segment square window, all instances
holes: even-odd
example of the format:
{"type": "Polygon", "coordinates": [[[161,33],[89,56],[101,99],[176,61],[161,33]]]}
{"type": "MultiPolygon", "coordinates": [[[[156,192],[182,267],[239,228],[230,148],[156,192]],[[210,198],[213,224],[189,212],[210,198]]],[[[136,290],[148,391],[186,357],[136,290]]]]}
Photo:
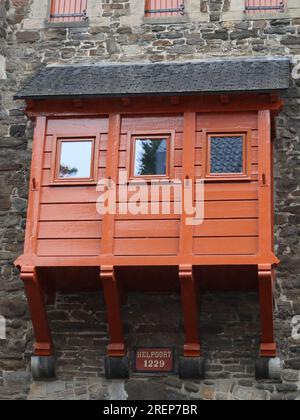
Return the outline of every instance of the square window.
{"type": "Polygon", "coordinates": [[[243,173],[243,136],[233,137],[218,137],[212,136],[210,139],[210,174],[239,174],[243,173]]]}
{"type": "Polygon", "coordinates": [[[128,145],[128,152],[130,152],[128,158],[128,164],[130,176],[131,179],[139,179],[168,178],[171,176],[173,155],[173,134],[153,134],[133,135],[129,132],[128,145]]]}
{"type": "Polygon", "coordinates": [[[134,169],[134,177],[143,176],[167,176],[167,150],[168,146],[166,138],[158,139],[136,139],[135,144],[134,169]]]}
{"type": "Polygon", "coordinates": [[[95,156],[95,151],[99,149],[99,142],[97,138],[54,138],[54,149],[52,155],[52,160],[51,183],[58,184],[70,184],[74,183],[78,184],[95,183],[97,180],[97,174],[98,162],[95,156]]]}
{"type": "Polygon", "coordinates": [[[206,157],[205,174],[205,178],[209,180],[239,180],[243,179],[247,180],[251,179],[251,130],[248,130],[244,133],[239,133],[229,132],[225,134],[223,133],[211,133],[206,136],[206,141],[204,145],[205,150],[204,153],[206,157]]]}
{"type": "Polygon", "coordinates": [[[84,179],[91,178],[92,174],[91,172],[93,141],[61,141],[60,148],[59,171],[58,178],[63,179],[70,179],[79,178],[84,179]]]}

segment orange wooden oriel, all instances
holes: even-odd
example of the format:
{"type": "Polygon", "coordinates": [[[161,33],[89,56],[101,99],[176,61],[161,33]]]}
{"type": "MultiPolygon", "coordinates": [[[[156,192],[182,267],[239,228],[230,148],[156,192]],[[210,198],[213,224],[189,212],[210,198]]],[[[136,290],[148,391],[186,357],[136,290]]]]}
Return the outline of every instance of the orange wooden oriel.
{"type": "MultiPolygon", "coordinates": [[[[41,356],[54,354],[44,301],[44,294],[52,295],[59,290],[104,290],[110,333],[109,356],[120,357],[126,354],[121,315],[122,294],[128,290],[176,291],[181,289],[185,333],[186,339],[183,352],[186,357],[199,357],[201,353],[198,319],[198,293],[205,289],[240,290],[253,290],[259,288],[261,315],[261,356],[273,358],[276,354],[273,323],[273,296],[274,268],[279,262],[274,254],[273,238],[272,120],[281,105],[279,98],[266,94],[230,94],[225,102],[221,95],[172,97],[118,98],[102,100],[85,99],[79,102],[71,100],[39,100],[27,102],[27,115],[36,121],[34,137],[26,234],[24,253],[16,262],[24,281],[36,338],[35,354],[41,356]],[[96,202],[99,195],[94,184],[105,177],[118,184],[119,169],[127,169],[131,158],[130,135],[146,134],[169,135],[173,142],[170,152],[170,170],[176,179],[194,181],[207,175],[208,139],[210,135],[241,134],[245,140],[245,176],[206,177],[204,203],[205,215],[204,224],[197,226],[186,225],[186,215],[156,215],[108,214],[101,217],[96,210],[96,202]],[[94,138],[95,179],[88,182],[56,182],[53,173],[56,162],[57,138],[94,138]]],[[[156,200],[162,203],[163,197],[158,191],[156,200]]]]}

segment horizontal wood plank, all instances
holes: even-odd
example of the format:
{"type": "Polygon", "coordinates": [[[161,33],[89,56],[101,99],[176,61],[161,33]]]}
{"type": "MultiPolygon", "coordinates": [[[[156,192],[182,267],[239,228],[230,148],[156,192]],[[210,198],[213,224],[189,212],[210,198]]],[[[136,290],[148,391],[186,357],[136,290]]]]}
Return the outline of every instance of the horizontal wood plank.
{"type": "Polygon", "coordinates": [[[100,254],[101,245],[101,241],[98,239],[44,239],[46,240],[39,239],[38,241],[37,254],[40,256],[95,256],[100,254]]]}
{"type": "Polygon", "coordinates": [[[197,115],[196,126],[197,131],[200,130],[205,129],[213,131],[214,130],[221,130],[230,129],[234,130],[251,129],[258,129],[258,115],[255,111],[253,112],[231,112],[221,113],[223,112],[215,113],[203,113],[197,115]]]}
{"type": "Polygon", "coordinates": [[[114,244],[114,254],[119,256],[134,255],[140,256],[147,255],[176,255],[178,251],[178,246],[179,240],[174,238],[166,238],[152,239],[146,238],[148,239],[115,239],[114,244]]]}
{"type": "Polygon", "coordinates": [[[173,115],[165,115],[157,114],[159,115],[139,116],[138,118],[135,116],[127,116],[122,118],[121,132],[125,134],[125,133],[130,132],[135,132],[135,133],[139,130],[143,132],[147,131],[158,130],[162,130],[162,134],[169,129],[183,132],[183,114],[173,115]]]}
{"type": "Polygon", "coordinates": [[[102,216],[98,214],[95,203],[91,203],[77,204],[71,203],[73,204],[42,204],[40,208],[40,221],[77,221],[82,220],[86,221],[93,220],[101,220],[102,216]]]}
{"type": "Polygon", "coordinates": [[[39,227],[39,231],[38,235],[39,239],[60,239],[67,238],[82,239],[80,238],[89,239],[100,239],[102,231],[102,221],[84,221],[60,222],[56,222],[40,222],[39,227]]]}
{"type": "Polygon", "coordinates": [[[54,118],[49,118],[47,124],[47,135],[64,135],[66,136],[75,134],[81,136],[89,136],[94,135],[100,133],[108,133],[108,118],[54,118]]]}
{"type": "MultiPolygon", "coordinates": [[[[97,191],[95,186],[47,186],[42,187],[41,196],[41,204],[60,203],[96,203],[97,200],[101,193],[97,191]]],[[[231,201],[236,200],[240,201],[245,200],[258,200],[258,186],[256,182],[247,182],[225,183],[206,183],[205,186],[204,195],[205,201],[231,201]]],[[[152,199],[155,201],[162,200],[162,189],[157,190],[155,189],[152,193],[152,199]]],[[[118,190],[121,198],[127,188],[121,185],[118,190]]],[[[174,188],[170,186],[171,196],[172,200],[174,197],[174,188]]],[[[128,192],[128,199],[130,199],[135,192],[128,192]]],[[[126,199],[121,199],[120,202],[124,202],[126,199]]]]}
{"type": "Polygon", "coordinates": [[[180,219],[174,220],[140,220],[124,221],[116,220],[115,225],[115,238],[166,238],[179,237],[180,231],[180,219]]]}
{"type": "Polygon", "coordinates": [[[218,219],[216,220],[205,220],[202,225],[196,226],[194,228],[194,237],[224,237],[247,236],[258,236],[258,219],[218,219]]]}
{"type": "Polygon", "coordinates": [[[226,238],[194,238],[194,253],[197,255],[255,255],[258,251],[258,237],[231,237],[226,238]]]}

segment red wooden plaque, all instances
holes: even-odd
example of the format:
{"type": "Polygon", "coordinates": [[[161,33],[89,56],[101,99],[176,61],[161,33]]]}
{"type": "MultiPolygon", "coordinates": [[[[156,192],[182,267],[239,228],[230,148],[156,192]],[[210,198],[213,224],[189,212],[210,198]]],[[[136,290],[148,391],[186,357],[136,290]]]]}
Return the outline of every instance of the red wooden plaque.
{"type": "Polygon", "coordinates": [[[135,372],[152,373],[169,373],[174,371],[174,349],[162,347],[163,348],[149,347],[140,347],[135,349],[134,354],[134,368],[135,372]]]}

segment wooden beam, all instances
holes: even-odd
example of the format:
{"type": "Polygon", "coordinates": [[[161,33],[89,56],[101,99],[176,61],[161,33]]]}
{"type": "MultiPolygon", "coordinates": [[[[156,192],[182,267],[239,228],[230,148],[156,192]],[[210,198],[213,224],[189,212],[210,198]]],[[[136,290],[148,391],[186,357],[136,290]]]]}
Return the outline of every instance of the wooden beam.
{"type": "Polygon", "coordinates": [[[274,273],[272,269],[271,265],[259,265],[258,268],[259,285],[260,303],[261,331],[261,340],[260,353],[262,357],[275,357],[277,352],[276,351],[276,347],[274,330],[273,299],[274,273]]]}
{"type": "MultiPolygon", "coordinates": [[[[118,182],[118,173],[119,151],[120,134],[121,124],[121,118],[120,114],[111,114],[109,117],[109,126],[108,141],[107,150],[106,173],[106,179],[111,180],[111,183],[115,183],[116,186],[118,182]]],[[[114,246],[114,229],[115,215],[111,214],[107,214],[103,216],[102,229],[101,254],[108,255],[112,255],[114,246]]]]}
{"type": "Polygon", "coordinates": [[[109,326],[110,339],[110,343],[108,347],[108,355],[112,357],[122,357],[126,355],[121,315],[120,292],[117,282],[116,275],[113,266],[102,266],[100,272],[100,278],[102,282],[103,287],[109,326]]]}
{"type": "Polygon", "coordinates": [[[201,351],[199,337],[199,328],[198,321],[199,315],[198,311],[197,294],[197,290],[194,279],[193,274],[193,269],[191,265],[180,265],[179,268],[179,276],[181,287],[181,293],[183,310],[184,324],[185,335],[184,354],[185,357],[201,357],[201,351]]]}
{"type": "MultiPolygon", "coordinates": [[[[183,146],[183,160],[182,173],[183,175],[182,182],[185,183],[185,187],[192,189],[194,188],[195,164],[195,155],[196,133],[196,114],[193,112],[186,112],[184,115],[184,123],[183,146]]],[[[181,218],[180,237],[180,243],[179,250],[180,256],[187,256],[192,254],[193,242],[193,226],[187,224],[187,216],[184,210],[184,200],[182,201],[183,209],[181,218]]]]}
{"type": "Polygon", "coordinates": [[[31,169],[29,194],[28,203],[28,208],[26,229],[24,251],[25,254],[36,254],[37,240],[38,229],[41,188],[42,181],[43,157],[44,144],[46,128],[46,118],[43,116],[38,116],[36,120],[33,143],[31,169]]]}
{"type": "Polygon", "coordinates": [[[24,284],[28,302],[35,336],[34,354],[37,356],[53,356],[53,347],[49,324],[48,321],[45,304],[45,297],[41,287],[36,268],[32,267],[23,267],[21,273],[21,278],[24,284]]]}
{"type": "MultiPolygon", "coordinates": [[[[273,218],[274,208],[272,186],[273,188],[272,171],[273,163],[272,158],[273,154],[272,151],[271,128],[271,115],[269,110],[264,110],[258,112],[258,129],[259,133],[258,146],[258,162],[259,184],[258,188],[259,210],[259,255],[263,257],[268,255],[274,251],[273,246],[274,231],[273,218]]],[[[266,258],[265,262],[270,262],[267,257],[266,258]]]]}

